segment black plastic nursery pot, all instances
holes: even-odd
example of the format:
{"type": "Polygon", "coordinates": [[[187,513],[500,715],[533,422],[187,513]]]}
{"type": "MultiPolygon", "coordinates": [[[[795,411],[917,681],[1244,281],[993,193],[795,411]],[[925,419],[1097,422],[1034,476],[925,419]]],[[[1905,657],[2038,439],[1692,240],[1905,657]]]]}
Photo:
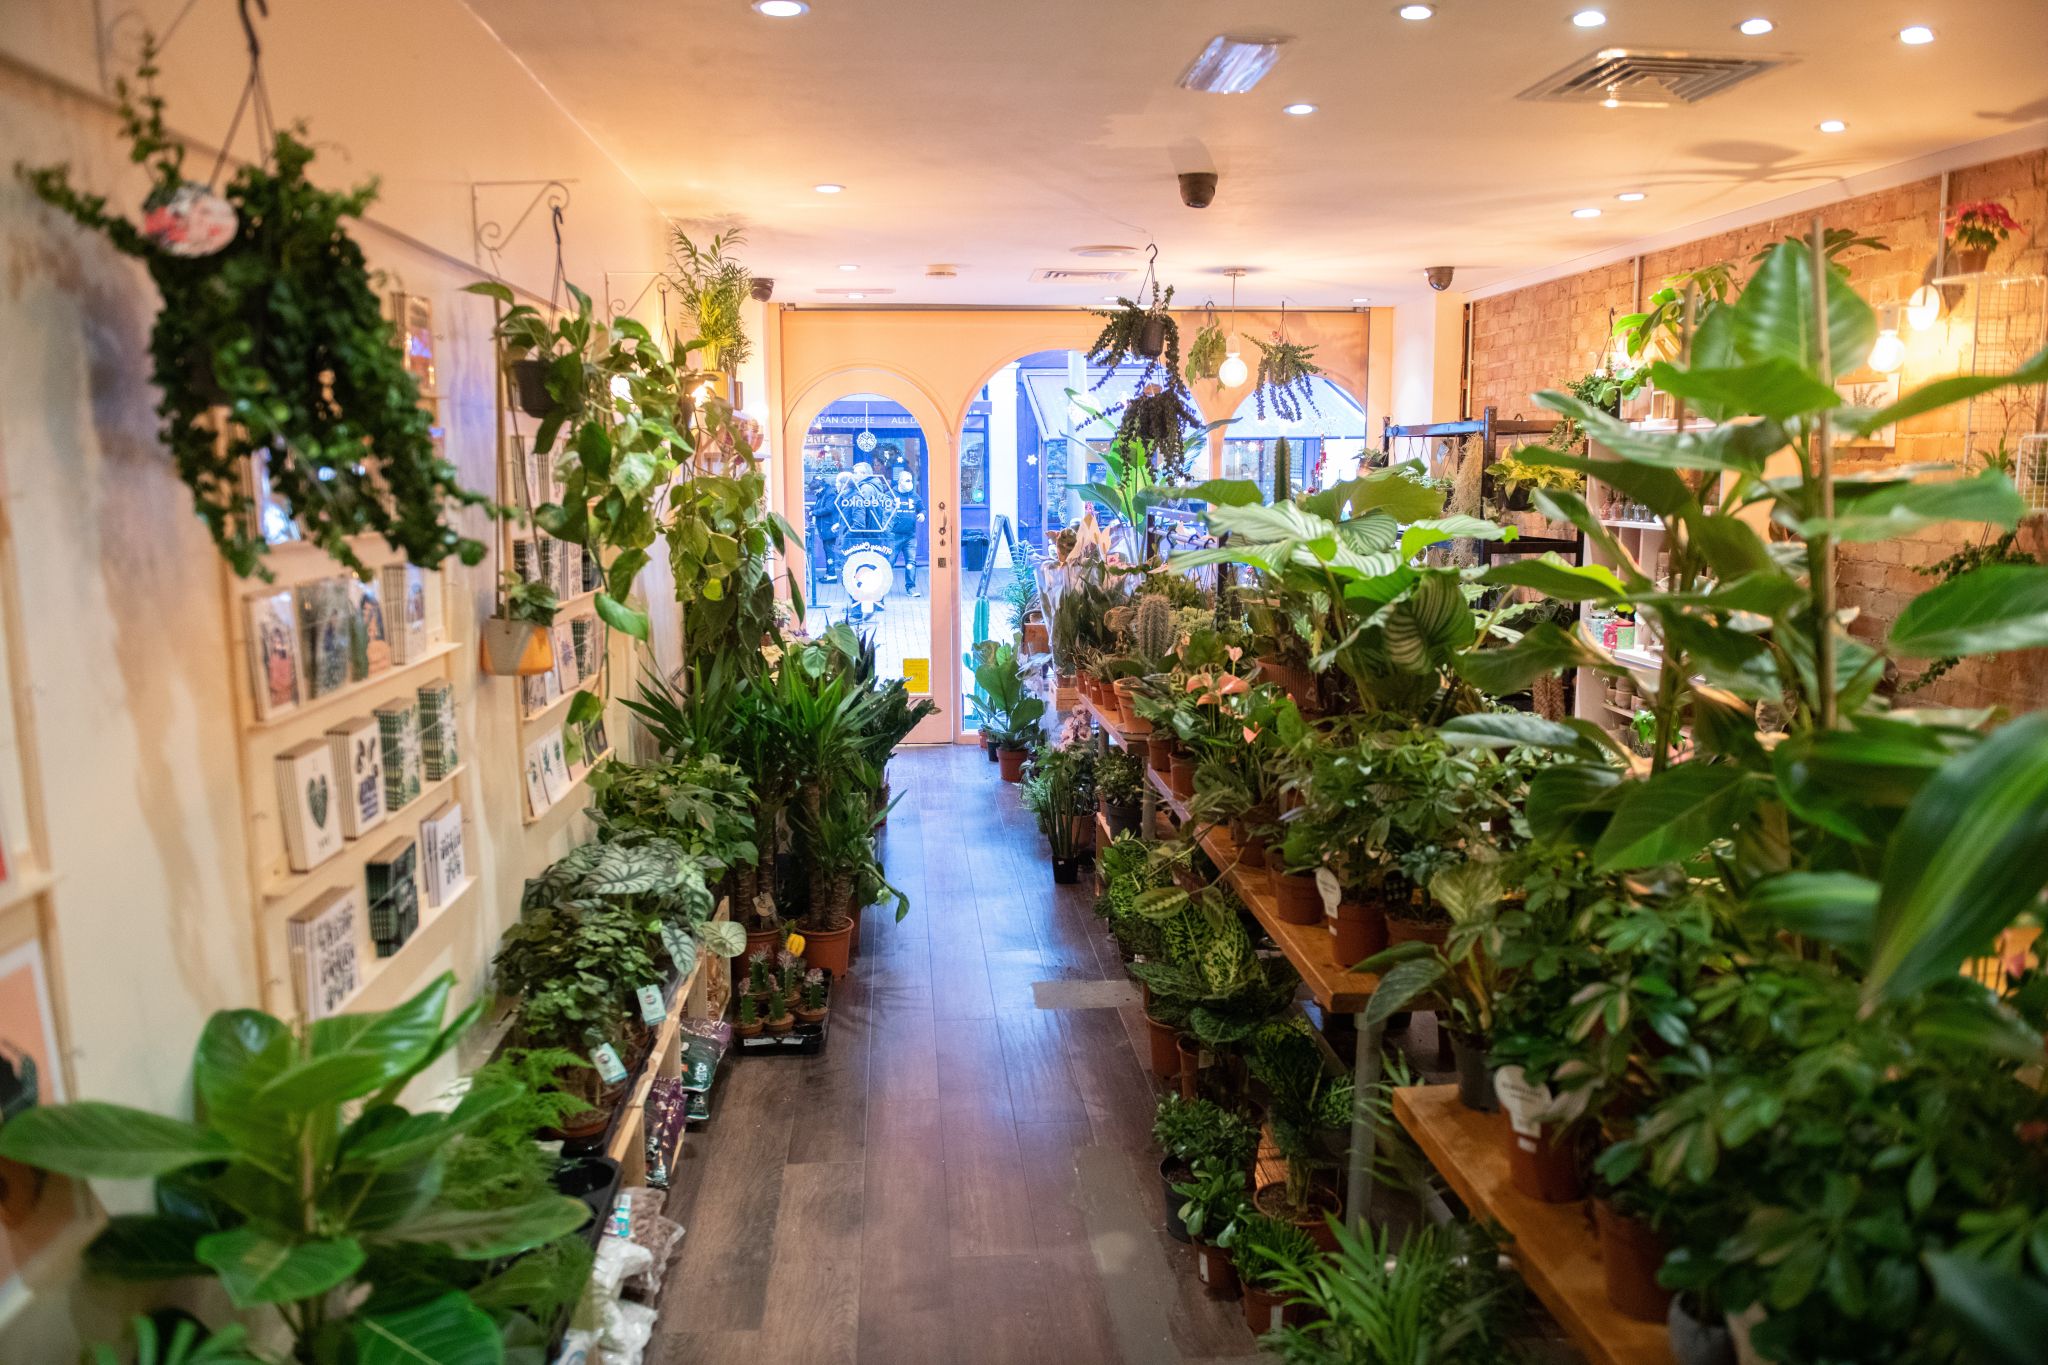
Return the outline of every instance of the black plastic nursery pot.
{"type": "Polygon", "coordinates": [[[1112,838],[1137,831],[1141,815],[1141,804],[1134,800],[1127,803],[1103,802],[1104,815],[1112,838]]]}
{"type": "Polygon", "coordinates": [[[552,400],[546,388],[547,362],[530,357],[510,362],[508,369],[517,402],[522,412],[531,417],[544,419],[551,410],[552,400]]]}
{"type": "Polygon", "coordinates": [[[551,1180],[559,1193],[582,1200],[592,1211],[596,1222],[602,1225],[611,1213],[615,1190],[620,1177],[618,1164],[600,1155],[566,1158],[557,1168],[551,1180]]]}
{"type": "Polygon", "coordinates": [[[1456,1069],[1459,1099],[1465,1108],[1482,1113],[1494,1113],[1499,1108],[1485,1039],[1470,1036],[1456,1030],[1446,1030],[1450,1036],[1456,1069]]]}
{"type": "Polygon", "coordinates": [[[1078,855],[1070,858],[1052,857],[1053,880],[1057,885],[1072,885],[1078,882],[1082,860],[1078,855]]]}
{"type": "Polygon", "coordinates": [[[1186,1166],[1173,1157],[1166,1157],[1159,1162],[1159,1170],[1163,1191],[1166,1232],[1175,1240],[1187,1245],[1191,1240],[1179,1211],[1182,1201],[1173,1188],[1176,1182],[1185,1182],[1191,1174],[1186,1166]]]}

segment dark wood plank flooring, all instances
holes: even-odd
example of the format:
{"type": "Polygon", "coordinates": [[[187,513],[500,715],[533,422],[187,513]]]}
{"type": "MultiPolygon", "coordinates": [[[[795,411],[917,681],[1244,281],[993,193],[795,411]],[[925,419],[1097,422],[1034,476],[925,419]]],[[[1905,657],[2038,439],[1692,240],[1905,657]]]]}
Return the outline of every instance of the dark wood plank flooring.
{"type": "Polygon", "coordinates": [[[1195,1284],[1187,1251],[1159,1233],[1137,1246],[1098,1247],[1089,1235],[1090,1199],[1156,1211],[1160,1199],[1148,1133],[1156,1089],[1141,1060],[1142,1022],[1131,1009],[1038,1010],[1032,982],[1119,978],[1117,950],[1091,911],[1088,886],[1055,887],[1035,824],[977,747],[908,750],[892,760],[892,785],[902,796],[883,835],[887,868],[913,905],[901,924],[871,913],[853,971],[836,996],[829,1049],[819,1058],[728,1062],[714,1096],[714,1122],[687,1139],[671,1206],[688,1231],[667,1283],[649,1365],[995,1363],[1059,1365],[1245,1360],[1256,1353],[1236,1305],[1206,1302],[1195,1284]],[[1148,1340],[1119,1339],[1109,1298],[1140,1291],[1156,1301],[1148,1340]],[[1091,1171],[1110,1171],[1112,1201],[1076,1174],[1084,1149],[1091,1171]]]}

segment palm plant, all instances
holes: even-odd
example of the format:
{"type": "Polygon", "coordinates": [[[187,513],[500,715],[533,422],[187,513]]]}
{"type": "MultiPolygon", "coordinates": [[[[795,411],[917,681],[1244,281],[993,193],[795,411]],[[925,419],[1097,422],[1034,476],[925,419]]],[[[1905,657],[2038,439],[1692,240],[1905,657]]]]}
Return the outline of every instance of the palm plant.
{"type": "Polygon", "coordinates": [[[1350,1229],[1331,1221],[1338,1248],[1328,1255],[1305,1256],[1298,1247],[1265,1258],[1261,1273],[1274,1288],[1307,1305],[1312,1322],[1280,1328],[1263,1339],[1290,1365],[1495,1365],[1504,1355],[1501,1306],[1508,1287],[1486,1236],[1469,1224],[1422,1227],[1396,1245],[1391,1228],[1350,1229]]]}

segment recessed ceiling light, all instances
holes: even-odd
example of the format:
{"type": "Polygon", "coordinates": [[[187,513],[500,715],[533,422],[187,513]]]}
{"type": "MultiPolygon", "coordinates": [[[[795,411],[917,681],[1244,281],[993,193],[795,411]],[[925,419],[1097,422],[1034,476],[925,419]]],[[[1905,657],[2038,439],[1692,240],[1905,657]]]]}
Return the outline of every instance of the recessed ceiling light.
{"type": "Polygon", "coordinates": [[[1137,254],[1139,248],[1131,245],[1098,243],[1081,245],[1071,248],[1072,253],[1079,256],[1094,258],[1114,257],[1137,254]]]}
{"type": "Polygon", "coordinates": [[[838,269],[843,272],[857,272],[860,268],[859,264],[848,263],[838,265],[838,269]]]}
{"type": "Polygon", "coordinates": [[[763,16],[773,18],[789,18],[798,17],[808,12],[810,7],[806,0],[753,0],[752,8],[763,16]]]}
{"type": "Polygon", "coordinates": [[[1255,87],[1272,68],[1277,60],[1282,40],[1242,38],[1219,34],[1209,42],[1177,81],[1180,87],[1210,93],[1244,93],[1255,87]]]}
{"type": "Polygon", "coordinates": [[[1612,109],[1621,107],[1621,100],[1611,95],[1601,101],[1602,107],[1612,109]]]}
{"type": "Polygon", "coordinates": [[[841,193],[845,187],[836,183],[820,183],[813,186],[816,193],[829,195],[841,193]]]}
{"type": "Polygon", "coordinates": [[[1571,21],[1575,26],[1587,29],[1596,28],[1604,25],[1607,21],[1607,17],[1604,12],[1594,9],[1586,9],[1573,14],[1571,21]]]}
{"type": "Polygon", "coordinates": [[[1899,30],[1897,37],[1903,43],[1909,45],[1924,45],[1933,42],[1936,35],[1931,28],[1925,25],[1911,25],[1899,30]]]}
{"type": "Polygon", "coordinates": [[[863,292],[854,291],[845,294],[844,297],[850,300],[864,300],[866,296],[863,292]]]}
{"type": "Polygon", "coordinates": [[[1120,296],[1113,294],[1106,294],[1102,296],[1102,301],[1107,302],[1117,302],[1120,296]]]}
{"type": "Polygon", "coordinates": [[[1580,219],[1592,219],[1601,216],[1602,210],[1596,207],[1582,207],[1572,211],[1572,217],[1580,219]]]}
{"type": "Polygon", "coordinates": [[[1417,3],[1403,5],[1396,11],[1399,18],[1411,21],[1421,21],[1432,17],[1435,12],[1432,5],[1417,3]]]}
{"type": "Polygon", "coordinates": [[[1740,33],[1746,36],[1761,36],[1772,32],[1775,26],[1773,22],[1767,18],[1755,17],[1743,21],[1737,26],[1740,33]]]}
{"type": "Polygon", "coordinates": [[[1283,112],[1289,115],[1298,117],[1312,114],[1317,111],[1317,107],[1314,103],[1297,102],[1283,106],[1283,112]]]}
{"type": "Polygon", "coordinates": [[[1646,198],[1646,193],[1638,191],[1617,193],[1616,199],[1621,202],[1640,202],[1646,198]]]}
{"type": "Polygon", "coordinates": [[[1825,134],[1839,134],[1846,131],[1847,125],[1842,119],[1829,119],[1821,122],[1817,125],[1819,131],[1825,134]]]}
{"type": "Polygon", "coordinates": [[[1355,305],[1365,305],[1370,303],[1369,297],[1355,297],[1350,301],[1355,305]]]}

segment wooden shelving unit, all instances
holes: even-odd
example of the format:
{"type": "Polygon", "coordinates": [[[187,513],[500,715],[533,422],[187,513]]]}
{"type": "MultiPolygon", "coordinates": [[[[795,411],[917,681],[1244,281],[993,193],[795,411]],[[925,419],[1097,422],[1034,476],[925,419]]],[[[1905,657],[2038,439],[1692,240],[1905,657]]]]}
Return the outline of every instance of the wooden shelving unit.
{"type": "Polygon", "coordinates": [[[1402,1087],[1393,1091],[1394,1115],[1475,1218],[1495,1220],[1514,1238],[1509,1253],[1527,1284],[1594,1365],[1675,1365],[1665,1327],[1621,1315],[1607,1300],[1593,1222],[1584,1203],[1543,1204],[1515,1191],[1509,1177],[1505,1115],[1476,1113],[1459,1103],[1456,1085],[1402,1087]]]}
{"type": "MultiPolygon", "coordinates": [[[[621,1187],[644,1184],[646,1176],[646,1151],[645,1134],[646,1104],[656,1078],[681,1075],[681,1023],[686,1019],[704,1018],[708,1013],[707,971],[715,964],[722,969],[726,960],[700,955],[690,974],[677,985],[667,1014],[656,1035],[647,1059],[621,1107],[606,1146],[606,1155],[619,1165],[621,1187]]],[[[678,1154],[669,1153],[671,1167],[678,1154]]]]}

